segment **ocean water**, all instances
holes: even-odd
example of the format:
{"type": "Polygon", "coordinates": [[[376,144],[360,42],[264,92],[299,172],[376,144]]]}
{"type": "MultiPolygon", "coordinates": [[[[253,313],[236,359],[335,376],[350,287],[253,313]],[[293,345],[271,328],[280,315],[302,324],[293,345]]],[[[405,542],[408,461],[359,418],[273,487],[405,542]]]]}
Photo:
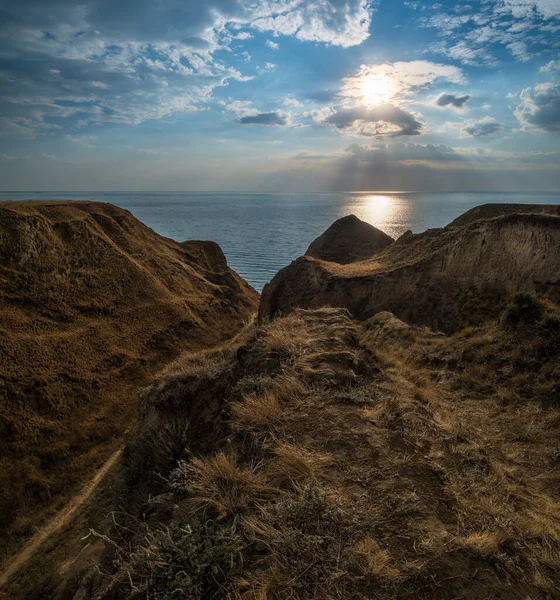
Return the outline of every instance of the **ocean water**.
{"type": "Polygon", "coordinates": [[[310,243],[338,218],[352,214],[382,230],[393,237],[397,237],[409,229],[416,233],[430,228],[443,227],[464,212],[480,204],[505,202],[539,204],[560,204],[560,194],[481,193],[363,193],[294,194],[222,193],[90,192],[45,192],[0,192],[0,199],[13,200],[65,200],[72,199],[105,201],[126,209],[161,235],[180,241],[191,239],[212,240],[220,244],[231,266],[259,291],[279,270],[304,253],[310,243]]]}

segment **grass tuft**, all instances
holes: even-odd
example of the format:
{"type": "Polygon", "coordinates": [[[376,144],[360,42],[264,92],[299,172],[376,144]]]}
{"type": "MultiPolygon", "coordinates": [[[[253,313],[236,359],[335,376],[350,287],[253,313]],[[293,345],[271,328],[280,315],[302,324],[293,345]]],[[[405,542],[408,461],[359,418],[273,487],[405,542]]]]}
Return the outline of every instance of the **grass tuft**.
{"type": "Polygon", "coordinates": [[[216,514],[219,519],[232,515],[238,515],[245,512],[274,494],[275,489],[270,486],[266,478],[254,468],[239,467],[235,457],[228,457],[223,451],[212,457],[204,459],[194,458],[188,463],[182,461],[174,473],[172,481],[176,490],[188,493],[190,502],[197,509],[216,514]]]}
{"type": "Polygon", "coordinates": [[[281,420],[284,412],[274,391],[266,391],[260,394],[255,393],[245,395],[242,401],[232,406],[232,426],[234,430],[246,432],[260,432],[273,430],[281,420]]]}

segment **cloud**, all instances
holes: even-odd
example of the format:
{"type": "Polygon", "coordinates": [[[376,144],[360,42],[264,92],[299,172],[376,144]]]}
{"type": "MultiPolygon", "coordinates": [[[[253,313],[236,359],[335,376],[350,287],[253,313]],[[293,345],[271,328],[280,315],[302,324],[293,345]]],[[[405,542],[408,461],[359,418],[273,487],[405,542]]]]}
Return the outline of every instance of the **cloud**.
{"type": "Polygon", "coordinates": [[[427,161],[456,161],[464,159],[452,148],[445,145],[438,145],[428,144],[424,145],[412,143],[393,143],[388,145],[376,146],[368,146],[356,144],[351,144],[346,150],[346,152],[352,154],[361,161],[368,162],[372,164],[378,164],[390,162],[427,161]]]}
{"type": "Polygon", "coordinates": [[[546,51],[555,50],[554,36],[547,36],[546,32],[556,30],[556,25],[546,20],[560,17],[560,3],[556,0],[486,0],[480,3],[454,4],[453,8],[446,8],[440,3],[423,6],[423,13],[418,20],[419,26],[434,29],[442,39],[431,44],[429,48],[430,52],[443,55],[468,65],[494,66],[498,64],[496,57],[500,51],[499,46],[505,47],[515,59],[523,62],[546,51]]]}
{"type": "Polygon", "coordinates": [[[76,136],[68,134],[64,136],[67,141],[77,145],[82,148],[86,149],[95,147],[91,142],[95,140],[95,136],[76,136]]]}
{"type": "Polygon", "coordinates": [[[520,95],[521,102],[517,107],[514,112],[521,124],[522,128],[530,131],[553,132],[560,132],[560,84],[552,83],[544,83],[523,90],[520,95]]]}
{"type": "Polygon", "coordinates": [[[408,135],[420,135],[423,125],[410,113],[394,105],[385,104],[371,108],[362,106],[346,107],[336,107],[332,113],[322,119],[323,124],[333,126],[340,130],[347,131],[354,134],[370,137],[396,137],[408,135]]]}
{"type": "Polygon", "coordinates": [[[444,107],[450,106],[458,110],[465,109],[466,103],[470,100],[471,96],[469,95],[458,96],[451,94],[442,94],[436,101],[437,106],[444,107]]]}
{"type": "Polygon", "coordinates": [[[294,108],[301,107],[302,103],[295,98],[294,96],[290,95],[283,100],[283,105],[287,107],[294,108]]]}
{"type": "Polygon", "coordinates": [[[262,74],[275,69],[276,68],[276,64],[270,62],[266,62],[264,66],[265,67],[257,67],[257,73],[262,74]]]}
{"type": "Polygon", "coordinates": [[[369,37],[369,30],[372,13],[372,0],[287,0],[283,2],[274,1],[270,2],[261,0],[253,10],[254,14],[262,13],[263,16],[252,21],[250,26],[258,30],[271,32],[277,35],[284,35],[293,36],[302,41],[324,42],[345,47],[359,45],[369,37]]]}
{"type": "Polygon", "coordinates": [[[503,0],[497,2],[498,10],[502,8],[507,11],[510,11],[514,17],[521,18],[527,16],[532,16],[534,10],[546,19],[560,16],[560,6],[557,0],[503,0]]]}
{"type": "Polygon", "coordinates": [[[364,97],[372,96],[370,104],[377,104],[380,100],[384,102],[391,102],[404,99],[411,93],[416,90],[429,87],[437,81],[443,80],[458,84],[465,83],[465,79],[461,69],[453,65],[445,65],[424,60],[406,61],[390,63],[362,65],[355,75],[345,78],[342,89],[339,93],[339,98],[364,101],[364,97]]]}
{"type": "Polygon", "coordinates": [[[437,42],[430,44],[429,51],[436,54],[441,54],[450,58],[458,61],[465,65],[479,65],[494,66],[498,63],[489,52],[486,46],[478,47],[474,46],[470,43],[464,40],[460,40],[451,46],[447,41],[437,42]]]}
{"type": "Polygon", "coordinates": [[[204,2],[173,0],[157,3],[140,0],[136,3],[107,0],[28,0],[24,3],[11,2],[3,4],[0,25],[2,72],[0,79],[0,112],[4,120],[0,127],[3,135],[33,137],[57,128],[75,129],[89,124],[114,123],[138,124],[150,119],[160,119],[177,113],[205,108],[211,100],[214,90],[233,81],[245,81],[252,78],[228,64],[232,44],[238,44],[253,37],[252,31],[265,31],[277,35],[293,36],[300,40],[325,43],[347,47],[359,44],[367,38],[372,15],[371,0],[208,0],[204,2]]]}
{"type": "Polygon", "coordinates": [[[513,56],[522,62],[525,62],[531,59],[532,53],[528,51],[528,46],[526,42],[522,40],[516,40],[506,45],[506,46],[513,56]]]}
{"type": "Polygon", "coordinates": [[[279,112],[269,112],[267,113],[259,113],[251,115],[244,116],[239,119],[239,122],[243,125],[249,124],[260,125],[273,125],[284,126],[288,124],[287,117],[283,114],[279,112]]]}
{"type": "Polygon", "coordinates": [[[251,33],[244,31],[241,32],[233,36],[233,39],[245,41],[246,40],[253,39],[254,36],[251,33]]]}
{"type": "Polygon", "coordinates": [[[503,125],[492,117],[487,116],[482,119],[475,121],[472,120],[465,123],[461,128],[462,132],[467,135],[474,137],[485,137],[497,133],[503,129],[503,125]]]}
{"type": "Polygon", "coordinates": [[[542,73],[552,73],[555,71],[559,71],[560,69],[560,60],[551,60],[550,62],[545,65],[542,66],[539,71],[542,73]]]}
{"type": "Polygon", "coordinates": [[[279,50],[279,44],[271,40],[266,40],[265,45],[269,48],[273,50],[279,50]]]}

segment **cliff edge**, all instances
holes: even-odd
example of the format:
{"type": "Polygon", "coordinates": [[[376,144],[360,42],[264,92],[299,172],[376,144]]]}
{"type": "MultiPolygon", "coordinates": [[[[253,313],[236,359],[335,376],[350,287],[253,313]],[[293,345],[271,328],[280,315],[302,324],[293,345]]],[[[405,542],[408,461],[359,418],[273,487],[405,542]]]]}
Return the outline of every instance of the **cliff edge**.
{"type": "Polygon", "coordinates": [[[515,292],[528,292],[547,297],[557,302],[560,298],[560,218],[552,214],[535,214],[509,212],[493,218],[476,220],[466,219],[466,225],[450,227],[430,230],[416,235],[409,232],[368,259],[348,264],[339,264],[304,256],[281,270],[263,290],[259,311],[259,319],[268,319],[297,307],[316,308],[327,306],[346,308],[358,319],[366,319],[381,311],[389,311],[408,322],[450,332],[494,318],[503,310],[508,297],[515,292]]]}
{"type": "Polygon", "coordinates": [[[219,342],[239,332],[256,308],[258,294],[228,267],[221,249],[214,243],[191,241],[179,243],[163,238],[125,211],[109,204],[94,202],[1,202],[0,209],[0,432],[3,444],[0,453],[0,531],[5,552],[27,536],[43,515],[103,463],[133,418],[138,391],[158,369],[185,349],[199,349],[219,342]]]}

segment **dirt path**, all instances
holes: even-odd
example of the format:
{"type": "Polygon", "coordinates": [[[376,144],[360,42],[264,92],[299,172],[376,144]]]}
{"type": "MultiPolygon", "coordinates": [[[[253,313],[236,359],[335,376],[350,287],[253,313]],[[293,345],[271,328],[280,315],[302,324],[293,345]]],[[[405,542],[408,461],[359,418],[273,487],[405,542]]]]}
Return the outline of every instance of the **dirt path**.
{"type": "Polygon", "coordinates": [[[105,476],[121,455],[122,448],[113,453],[96,474],[84,487],[81,493],[71,499],[67,504],[53,519],[49,521],[24,545],[22,549],[7,562],[4,569],[0,575],[0,587],[8,582],[9,578],[29,561],[44,542],[63,527],[68,524],[77,511],[91,496],[105,476]]]}

